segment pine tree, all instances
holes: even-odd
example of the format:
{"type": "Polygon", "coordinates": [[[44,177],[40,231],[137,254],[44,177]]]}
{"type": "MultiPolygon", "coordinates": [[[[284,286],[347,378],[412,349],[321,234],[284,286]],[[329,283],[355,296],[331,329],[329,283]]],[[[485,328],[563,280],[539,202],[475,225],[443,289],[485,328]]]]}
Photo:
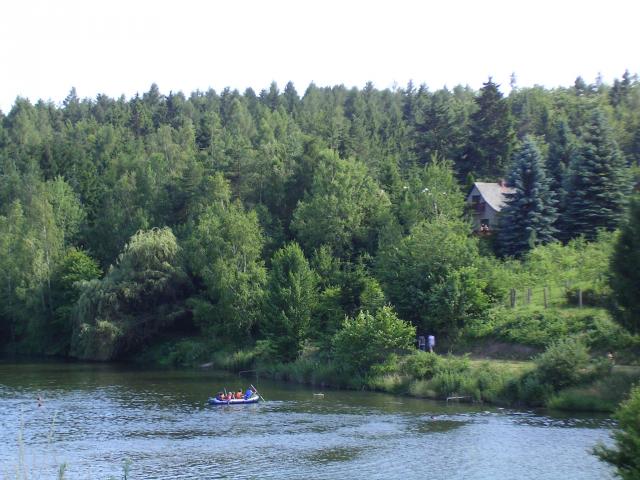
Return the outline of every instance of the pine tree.
{"type": "Polygon", "coordinates": [[[513,165],[508,181],[515,191],[510,197],[507,204],[501,214],[499,240],[502,252],[506,255],[519,256],[534,246],[554,241],[556,230],[553,225],[557,217],[555,195],[549,188],[549,184],[539,149],[531,137],[526,137],[521,146],[514,156],[513,165]]]}
{"type": "Polygon", "coordinates": [[[554,122],[551,134],[548,139],[549,145],[549,149],[547,161],[547,169],[549,176],[551,190],[555,192],[560,200],[563,195],[563,178],[565,177],[575,146],[575,137],[572,133],[567,121],[565,118],[560,118],[554,122]]]}
{"type": "Polygon", "coordinates": [[[490,78],[488,82],[484,83],[479,95],[476,99],[477,111],[472,114],[470,120],[470,138],[464,155],[461,175],[462,179],[470,172],[474,172],[477,178],[495,178],[503,175],[507,169],[515,137],[512,119],[507,101],[498,89],[499,85],[495,84],[490,78]]]}
{"type": "Polygon", "coordinates": [[[611,261],[611,285],[615,302],[614,314],[620,323],[633,332],[640,332],[640,299],[637,294],[640,287],[640,197],[636,196],[631,203],[628,220],[622,228],[620,235],[617,241],[611,261]]]}
{"type": "Polygon", "coordinates": [[[466,142],[466,120],[464,116],[464,112],[460,107],[460,103],[447,89],[443,89],[427,96],[418,104],[419,109],[416,113],[415,132],[416,156],[421,164],[427,164],[431,157],[436,154],[442,158],[454,160],[460,157],[466,142]]]}
{"type": "Polygon", "coordinates": [[[286,85],[283,94],[282,100],[285,108],[287,112],[291,115],[296,116],[300,101],[300,98],[297,92],[293,83],[290,80],[286,85]]]}
{"type": "Polygon", "coordinates": [[[598,229],[614,230],[618,225],[624,212],[627,196],[630,190],[630,182],[624,159],[614,139],[612,131],[602,111],[594,110],[574,152],[565,181],[566,194],[563,223],[565,227],[564,238],[572,238],[583,234],[589,240],[595,239],[598,229]]]}

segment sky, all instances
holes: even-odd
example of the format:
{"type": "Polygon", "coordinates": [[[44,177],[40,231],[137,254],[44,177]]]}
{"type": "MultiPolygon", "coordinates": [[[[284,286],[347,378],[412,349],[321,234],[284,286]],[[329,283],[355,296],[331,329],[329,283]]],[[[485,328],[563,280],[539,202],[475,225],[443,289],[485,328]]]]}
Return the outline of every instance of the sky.
{"type": "Polygon", "coordinates": [[[257,93],[274,81],[282,88],[291,80],[301,95],[311,81],[320,86],[341,84],[362,87],[370,80],[379,89],[405,86],[409,80],[435,89],[463,84],[477,89],[491,76],[507,93],[512,72],[519,87],[542,85],[549,88],[572,85],[577,75],[592,83],[600,73],[606,84],[621,76],[625,70],[640,74],[640,42],[637,32],[640,4],[637,0],[578,1],[574,0],[387,0],[329,0],[317,1],[261,0],[209,1],[201,0],[8,0],[0,2],[0,111],[8,112],[17,96],[60,103],[74,86],[79,96],[94,98],[99,92],[114,97],[146,92],[152,83],[157,83],[162,93],[213,89],[252,87],[257,93]]]}

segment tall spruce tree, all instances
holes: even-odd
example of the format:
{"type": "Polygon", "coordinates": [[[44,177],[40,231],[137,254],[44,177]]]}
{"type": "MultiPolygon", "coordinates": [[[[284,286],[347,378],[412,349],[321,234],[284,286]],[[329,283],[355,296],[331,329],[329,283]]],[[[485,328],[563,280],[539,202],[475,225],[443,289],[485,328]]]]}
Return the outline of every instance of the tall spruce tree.
{"type": "Polygon", "coordinates": [[[557,232],[553,225],[557,217],[555,194],[549,188],[549,181],[546,175],[543,158],[534,140],[530,137],[526,137],[514,156],[513,166],[508,179],[509,185],[515,189],[514,193],[510,194],[508,202],[501,214],[501,228],[499,232],[499,241],[501,250],[504,255],[519,256],[535,246],[553,241],[557,232]]]}
{"type": "Polygon", "coordinates": [[[627,197],[630,191],[630,180],[624,159],[615,140],[610,126],[603,112],[597,109],[592,112],[589,122],[584,128],[579,143],[574,151],[565,182],[566,195],[565,199],[563,224],[564,228],[563,237],[567,239],[583,235],[590,240],[594,240],[599,229],[614,230],[618,225],[623,215],[627,197]]]}
{"type": "Polygon", "coordinates": [[[640,286],[640,196],[636,196],[631,203],[627,221],[622,228],[611,259],[611,284],[614,300],[614,315],[622,325],[633,332],[640,332],[640,300],[638,293],[640,286]]]}
{"type": "Polygon", "coordinates": [[[470,117],[470,138],[464,156],[462,164],[461,178],[465,177],[468,173],[473,172],[477,178],[485,178],[494,179],[503,175],[506,171],[515,139],[515,135],[512,119],[507,101],[498,89],[498,85],[489,78],[488,82],[484,83],[476,102],[478,108],[470,117]]]}
{"type": "Polygon", "coordinates": [[[563,184],[563,180],[566,174],[575,146],[575,137],[572,133],[566,118],[561,117],[554,122],[549,136],[548,137],[549,148],[547,160],[547,170],[550,182],[550,189],[555,192],[559,200],[564,196],[563,184]]]}

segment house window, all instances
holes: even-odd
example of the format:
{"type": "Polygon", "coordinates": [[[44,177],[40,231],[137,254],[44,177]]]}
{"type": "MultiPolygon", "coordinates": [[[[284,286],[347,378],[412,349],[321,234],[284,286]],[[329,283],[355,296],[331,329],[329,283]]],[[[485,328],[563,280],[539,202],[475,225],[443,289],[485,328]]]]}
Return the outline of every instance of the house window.
{"type": "Polygon", "coordinates": [[[479,203],[481,199],[481,196],[479,195],[472,195],[472,203],[479,203]]]}

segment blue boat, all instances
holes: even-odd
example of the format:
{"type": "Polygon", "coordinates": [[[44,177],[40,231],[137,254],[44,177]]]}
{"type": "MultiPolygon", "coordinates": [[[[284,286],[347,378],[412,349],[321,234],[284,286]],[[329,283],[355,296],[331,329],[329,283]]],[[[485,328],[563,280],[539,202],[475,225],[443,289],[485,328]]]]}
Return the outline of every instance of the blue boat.
{"type": "Polygon", "coordinates": [[[247,399],[241,398],[243,399],[220,400],[214,397],[208,398],[208,403],[211,405],[237,405],[254,404],[259,402],[261,396],[255,394],[247,399]]]}

